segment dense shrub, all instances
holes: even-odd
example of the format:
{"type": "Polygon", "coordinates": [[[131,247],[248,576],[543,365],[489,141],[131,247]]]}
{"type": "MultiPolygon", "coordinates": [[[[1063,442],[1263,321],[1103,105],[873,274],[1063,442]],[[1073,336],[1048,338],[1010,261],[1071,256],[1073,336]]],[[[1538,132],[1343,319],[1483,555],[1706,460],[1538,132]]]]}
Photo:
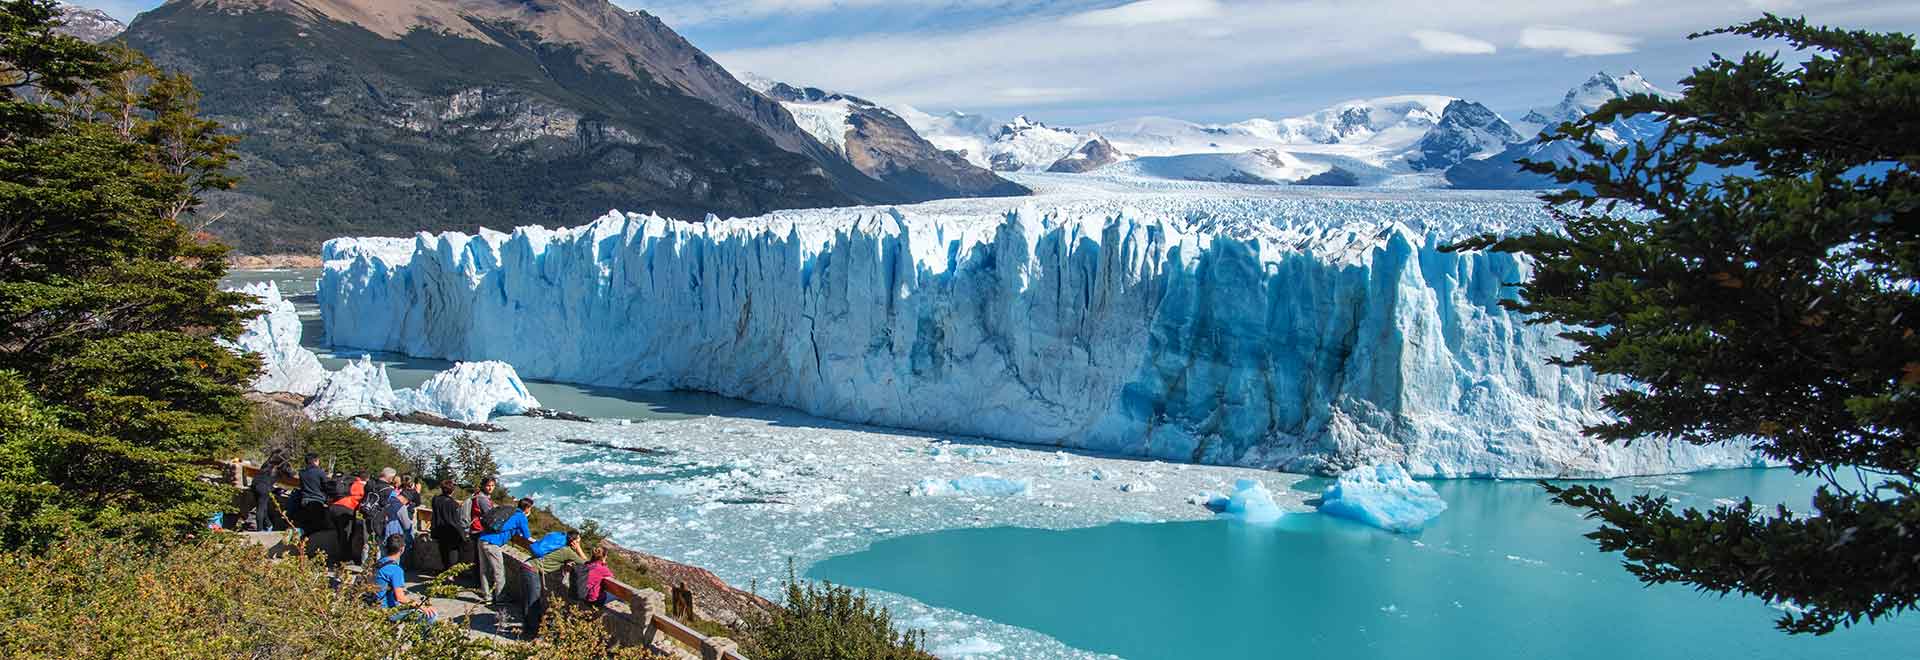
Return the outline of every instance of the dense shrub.
{"type": "Polygon", "coordinates": [[[784,608],[770,615],[750,617],[745,628],[749,636],[742,649],[753,660],[930,660],[934,657],[924,650],[925,636],[921,631],[896,632],[889,610],[869,601],[865,593],[830,583],[801,582],[790,571],[784,590],[784,608]]]}

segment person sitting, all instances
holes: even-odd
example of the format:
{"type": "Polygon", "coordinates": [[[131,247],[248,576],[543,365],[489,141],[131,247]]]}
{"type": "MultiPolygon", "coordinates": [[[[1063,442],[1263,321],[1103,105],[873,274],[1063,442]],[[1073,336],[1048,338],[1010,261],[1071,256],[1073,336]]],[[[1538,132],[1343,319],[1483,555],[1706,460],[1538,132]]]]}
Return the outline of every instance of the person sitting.
{"type": "Polygon", "coordinates": [[[614,576],[606,561],[608,553],[604,546],[595,546],[590,553],[590,559],[583,567],[578,579],[583,579],[582,593],[584,601],[604,608],[619,599],[605,589],[606,581],[614,576]]]}
{"type": "MultiPolygon", "coordinates": [[[[534,555],[524,566],[522,610],[524,621],[522,641],[537,639],[540,626],[548,605],[546,582],[547,576],[563,569],[568,565],[582,561],[584,556],[580,549],[577,532],[564,532],[565,543],[550,551],[534,555]]],[[[528,500],[522,500],[530,510],[532,503],[528,500]]]]}
{"type": "Polygon", "coordinates": [[[408,608],[394,612],[390,619],[396,622],[418,617],[425,625],[437,621],[437,611],[425,598],[411,594],[405,588],[406,579],[404,570],[401,566],[401,558],[406,548],[406,540],[398,535],[387,536],[382,545],[383,556],[377,566],[375,573],[376,596],[380,605],[388,610],[404,606],[408,608]]]}

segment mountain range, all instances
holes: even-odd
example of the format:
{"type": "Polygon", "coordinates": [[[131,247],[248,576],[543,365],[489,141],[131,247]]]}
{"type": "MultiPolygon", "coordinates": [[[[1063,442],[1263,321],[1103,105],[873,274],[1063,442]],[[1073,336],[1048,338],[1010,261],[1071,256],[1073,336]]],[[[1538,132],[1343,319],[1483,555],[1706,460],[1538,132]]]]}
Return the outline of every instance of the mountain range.
{"type": "MultiPolygon", "coordinates": [[[[190,73],[204,94],[203,111],[240,134],[239,190],[209,196],[212,230],[245,253],[310,252],[325,238],[538,223],[567,224],[617,207],[686,219],[756,215],[775,209],[901,203],[956,197],[1024,195],[1029,190],[1001,175],[1049,173],[1260,184],[1481,188],[1546,188],[1552,181],[1519,171],[1517,159],[1578,159],[1568,146],[1537,141],[1539,131],[1584,116],[1608,100],[1638,93],[1668,95],[1637,74],[1600,73],[1513,123],[1471,99],[1441,95],[1401,95],[1343,102],[1304,115],[1214,124],[1151,116],[1075,127],[1050,125],[1023,113],[1003,122],[983,115],[889,106],[851,94],[729,72],[655,17],[598,0],[172,0],[138,17],[118,36],[165,67],[190,73]]],[[[66,31],[93,42],[111,39],[122,26],[100,12],[69,8],[66,31]]],[[[1661,127],[1624,119],[1602,133],[1623,143],[1646,138],[1661,127]]]]}

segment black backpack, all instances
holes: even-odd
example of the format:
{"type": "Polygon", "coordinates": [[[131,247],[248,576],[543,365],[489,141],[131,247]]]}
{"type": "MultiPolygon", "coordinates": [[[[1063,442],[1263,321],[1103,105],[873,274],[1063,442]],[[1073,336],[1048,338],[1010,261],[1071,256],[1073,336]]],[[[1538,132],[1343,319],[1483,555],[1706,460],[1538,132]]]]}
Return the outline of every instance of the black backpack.
{"type": "Polygon", "coordinates": [[[574,563],[569,572],[570,588],[570,595],[574,600],[582,602],[588,601],[588,591],[587,586],[590,570],[588,562],[574,563]]]}
{"type": "Polygon", "coordinates": [[[507,523],[518,510],[512,506],[503,505],[495,507],[487,512],[484,517],[484,528],[486,533],[497,533],[503,531],[507,523]]]}
{"type": "Polygon", "coordinates": [[[383,482],[370,482],[359,505],[359,512],[366,522],[367,528],[367,534],[370,539],[384,540],[384,532],[386,519],[385,510],[385,499],[393,487],[383,482]]]}
{"type": "Polygon", "coordinates": [[[352,477],[345,475],[340,475],[330,478],[324,482],[324,491],[329,501],[336,501],[351,495],[352,477]]]}

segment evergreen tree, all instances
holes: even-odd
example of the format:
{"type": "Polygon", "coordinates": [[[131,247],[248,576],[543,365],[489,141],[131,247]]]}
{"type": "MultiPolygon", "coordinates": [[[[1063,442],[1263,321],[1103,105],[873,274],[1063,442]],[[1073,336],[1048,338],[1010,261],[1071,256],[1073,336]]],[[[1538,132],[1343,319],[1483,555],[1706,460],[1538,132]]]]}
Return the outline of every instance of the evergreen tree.
{"type": "Polygon", "coordinates": [[[87,526],[152,541],[166,539],[204,523],[224,498],[222,491],[199,482],[193,463],[217,456],[235,446],[249,408],[240,394],[258,364],[217,344],[239,332],[244,296],[218,290],[226,249],[186,229],[179,221],[195,211],[198,191],[232,184],[224,172],[231,140],[194,114],[196,98],[186,77],[155,72],[134,55],[113,52],[52,32],[60,11],[52,0],[0,1],[0,176],[0,544],[44,544],[64,527],[87,526]]]}
{"type": "Polygon", "coordinates": [[[1740,592],[1800,606],[1777,623],[1786,631],[1820,633],[1912,609],[1920,597],[1920,504],[1913,489],[1920,461],[1920,141],[1920,63],[1912,36],[1822,28],[1770,15],[1758,21],[1707,33],[1783,40],[1806,60],[1784,64],[1777,53],[1714,58],[1684,80],[1686,97],[1669,100],[1642,95],[1612,102],[1582,121],[1561,126],[1551,138],[1571,141],[1590,158],[1579,164],[1528,163],[1529,170],[1552,175],[1571,189],[1547,197],[1565,231],[1470,242],[1462,246],[1526,253],[1537,265],[1514,307],[1542,322],[1565,324],[1579,351],[1560,362],[1629,377],[1638,384],[1604,399],[1616,420],[1586,430],[1608,441],[1742,442],[1800,472],[1824,479],[1808,514],[1746,502],[1705,511],[1677,511],[1666,498],[1639,496],[1623,501],[1598,485],[1548,486],[1558,503],[1584,510],[1602,524],[1591,536],[1602,550],[1623,553],[1627,569],[1647,583],[1681,583],[1714,593],[1740,592]],[[1610,149],[1600,133],[1609,121],[1646,114],[1666,123],[1665,135],[1649,144],[1610,149]]]}

